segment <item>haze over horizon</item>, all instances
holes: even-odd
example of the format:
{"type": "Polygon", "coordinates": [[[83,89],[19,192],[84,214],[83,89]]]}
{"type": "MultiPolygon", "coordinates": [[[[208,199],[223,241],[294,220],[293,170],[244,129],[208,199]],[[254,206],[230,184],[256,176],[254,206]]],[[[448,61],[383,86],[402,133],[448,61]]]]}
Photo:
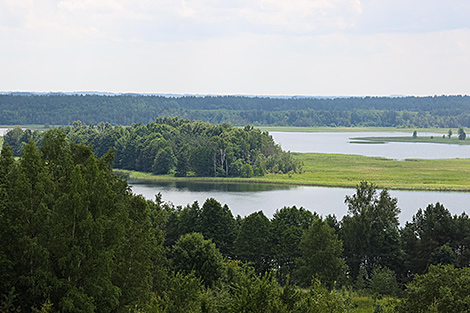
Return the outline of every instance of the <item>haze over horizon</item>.
{"type": "Polygon", "coordinates": [[[211,0],[46,0],[39,2],[32,0],[5,0],[0,3],[0,67],[0,91],[56,92],[81,92],[87,90],[96,92],[216,95],[311,96],[381,96],[402,95],[406,96],[459,95],[469,94],[470,68],[470,2],[463,0],[438,1],[370,0],[259,0],[249,1],[233,0],[220,2],[211,0]]]}

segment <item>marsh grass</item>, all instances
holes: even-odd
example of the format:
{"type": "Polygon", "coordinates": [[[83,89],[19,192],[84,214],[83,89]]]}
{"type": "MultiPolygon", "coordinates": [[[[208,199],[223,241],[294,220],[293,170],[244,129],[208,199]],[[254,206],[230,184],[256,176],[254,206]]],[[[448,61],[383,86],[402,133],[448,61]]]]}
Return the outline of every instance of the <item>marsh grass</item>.
{"type": "Polygon", "coordinates": [[[318,153],[293,153],[293,155],[304,163],[303,173],[271,174],[261,177],[243,178],[188,177],[184,178],[167,175],[158,176],[147,173],[117,170],[118,172],[128,175],[129,179],[133,180],[215,182],[238,182],[304,185],[338,187],[354,187],[362,181],[369,181],[381,188],[407,190],[470,191],[470,159],[440,159],[436,160],[412,159],[400,161],[377,157],[368,157],[356,155],[328,154],[318,153]]]}

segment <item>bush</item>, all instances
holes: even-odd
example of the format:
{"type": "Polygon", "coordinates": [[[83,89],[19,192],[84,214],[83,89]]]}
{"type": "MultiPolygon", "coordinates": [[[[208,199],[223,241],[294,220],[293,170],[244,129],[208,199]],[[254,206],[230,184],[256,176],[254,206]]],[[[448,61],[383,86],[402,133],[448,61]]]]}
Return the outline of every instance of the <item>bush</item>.
{"type": "Polygon", "coordinates": [[[468,312],[470,309],[470,268],[455,268],[451,265],[439,266],[431,265],[427,274],[419,275],[407,286],[405,298],[401,310],[405,312],[446,312],[450,313],[455,312],[468,312]]]}

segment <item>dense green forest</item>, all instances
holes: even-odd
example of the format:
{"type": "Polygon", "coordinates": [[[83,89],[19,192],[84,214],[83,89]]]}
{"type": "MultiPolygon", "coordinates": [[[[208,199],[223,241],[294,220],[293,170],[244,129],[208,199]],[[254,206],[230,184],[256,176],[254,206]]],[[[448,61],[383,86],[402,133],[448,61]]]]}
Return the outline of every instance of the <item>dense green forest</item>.
{"type": "Polygon", "coordinates": [[[180,97],[140,95],[77,95],[53,94],[29,94],[0,94],[0,125],[48,124],[53,125],[70,125],[78,119],[87,124],[97,124],[102,121],[117,125],[129,125],[140,122],[149,123],[160,117],[176,116],[192,120],[200,120],[216,124],[229,123],[234,125],[311,126],[368,126],[391,127],[441,127],[445,128],[470,127],[470,96],[398,97],[313,98],[301,97],[281,98],[234,96],[186,96],[180,97]]]}
{"type": "Polygon", "coordinates": [[[24,147],[22,157],[15,160],[11,147],[4,145],[0,157],[0,312],[302,312],[346,312],[354,309],[351,299],[353,294],[376,295],[376,312],[396,310],[402,312],[462,312],[470,310],[469,284],[470,280],[470,221],[467,215],[453,216],[441,203],[430,204],[424,209],[420,209],[404,227],[399,227],[397,201],[386,190],[378,191],[373,184],[364,182],[357,186],[356,193],[345,198],[349,212],[339,221],[333,216],[320,216],[303,208],[289,207],[279,208],[271,220],[260,211],[244,217],[234,217],[229,207],[209,198],[201,205],[195,202],[184,207],[175,207],[162,201],[161,194],[152,202],[132,193],[125,180],[112,173],[113,150],[97,158],[90,147],[68,140],[62,131],[55,129],[45,133],[40,146],[31,140],[24,147]]]}
{"type": "MultiPolygon", "coordinates": [[[[263,132],[250,126],[242,128],[236,128],[227,123],[219,125],[176,118],[159,118],[154,122],[144,125],[140,123],[129,126],[118,126],[114,127],[110,124],[101,122],[96,125],[85,125],[78,121],[74,122],[72,126],[58,128],[66,134],[67,139],[77,143],[83,143],[91,146],[99,158],[110,149],[114,149],[116,154],[115,167],[121,169],[149,172],[156,174],[167,174],[171,172],[180,177],[184,177],[188,175],[209,177],[219,176],[242,177],[263,176],[266,172],[277,173],[301,172],[301,164],[293,158],[291,154],[282,150],[267,132],[263,132]]],[[[32,139],[42,145],[43,136],[39,131],[33,132],[16,127],[5,134],[3,141],[12,148],[14,156],[19,156],[24,146],[32,139]]]]}

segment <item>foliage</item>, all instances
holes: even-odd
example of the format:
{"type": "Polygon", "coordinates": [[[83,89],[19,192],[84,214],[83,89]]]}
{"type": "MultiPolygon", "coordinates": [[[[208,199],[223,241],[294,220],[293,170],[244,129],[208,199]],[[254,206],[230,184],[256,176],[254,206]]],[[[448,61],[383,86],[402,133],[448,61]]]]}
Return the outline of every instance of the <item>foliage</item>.
{"type": "MultiPolygon", "coordinates": [[[[346,188],[354,188],[362,181],[368,181],[373,182],[380,188],[416,190],[455,191],[470,191],[470,169],[467,159],[409,159],[401,161],[377,157],[368,157],[356,155],[348,155],[317,153],[290,153],[302,162],[302,173],[287,174],[272,174],[268,173],[262,177],[255,177],[248,179],[244,179],[236,177],[226,178],[221,177],[214,178],[186,177],[184,181],[203,182],[242,182],[295,184],[317,186],[330,186],[346,188]]],[[[162,181],[181,181],[180,177],[156,176],[140,172],[118,170],[133,180],[162,181]]]]}
{"type": "Polygon", "coordinates": [[[373,295],[378,295],[397,296],[399,292],[399,287],[397,282],[396,275],[393,271],[387,268],[381,267],[380,266],[375,268],[372,272],[370,282],[370,290],[373,295]]]}
{"type": "Polygon", "coordinates": [[[290,278],[297,267],[295,260],[301,256],[301,252],[299,245],[304,231],[312,226],[314,220],[320,218],[307,209],[294,207],[285,207],[275,212],[271,221],[272,247],[272,255],[275,269],[277,267],[277,276],[280,282],[284,283],[290,278]]]}
{"type": "Polygon", "coordinates": [[[441,266],[437,266],[431,265],[427,274],[419,275],[407,286],[405,297],[403,304],[403,312],[468,312],[470,309],[470,298],[469,294],[470,278],[470,268],[455,268],[451,265],[441,266]]]}
{"type": "MultiPolygon", "coordinates": [[[[200,231],[206,238],[210,238],[215,243],[217,248],[226,256],[230,257],[233,256],[233,243],[236,237],[237,229],[234,217],[227,205],[222,206],[219,202],[212,198],[208,198],[205,202],[200,212],[200,231]]],[[[194,220],[190,222],[194,222],[194,220]]]]}
{"type": "Polygon", "coordinates": [[[408,271],[421,274],[425,273],[430,264],[451,264],[462,267],[470,265],[470,255],[468,250],[470,246],[470,221],[465,213],[459,216],[452,216],[449,211],[440,203],[428,205],[425,210],[420,209],[413,217],[412,222],[407,222],[402,231],[402,235],[403,247],[406,254],[406,266],[408,271]]]}
{"type": "Polygon", "coordinates": [[[80,120],[87,124],[98,124],[106,121],[114,125],[129,125],[140,122],[147,123],[159,118],[170,116],[179,116],[193,120],[200,120],[217,124],[230,123],[237,125],[308,126],[347,126],[417,127],[426,128],[432,127],[455,128],[461,126],[469,127],[470,113],[470,96],[394,97],[352,97],[348,98],[268,97],[224,96],[192,96],[172,97],[130,94],[126,95],[95,95],[35,94],[27,93],[25,94],[8,94],[0,95],[0,125],[20,125],[29,124],[72,125],[75,121],[80,120]]]}
{"type": "Polygon", "coordinates": [[[0,204],[1,225],[0,234],[3,243],[0,249],[0,264],[3,276],[0,283],[1,296],[14,292],[13,305],[26,312],[35,307],[39,308],[48,303],[56,310],[70,312],[102,312],[121,311],[130,306],[137,306],[150,298],[152,274],[160,253],[161,237],[158,231],[152,228],[151,216],[159,217],[150,211],[147,201],[141,197],[130,194],[126,183],[114,175],[110,166],[113,154],[107,154],[97,159],[89,147],[68,142],[63,134],[55,129],[46,133],[40,151],[32,140],[24,146],[23,156],[18,163],[13,160],[11,149],[6,145],[1,153],[0,170],[4,175],[0,182],[1,199],[0,204]]]}
{"type": "Polygon", "coordinates": [[[319,312],[329,312],[336,313],[345,312],[348,310],[350,301],[349,295],[340,291],[334,290],[329,290],[324,286],[318,280],[314,280],[310,288],[308,293],[298,309],[298,312],[306,312],[310,313],[319,312]]]}
{"type": "MultiPolygon", "coordinates": [[[[249,126],[240,129],[227,124],[215,125],[198,121],[192,122],[188,120],[173,118],[161,118],[146,125],[139,123],[128,127],[118,126],[114,127],[102,123],[96,126],[83,124],[79,121],[74,122],[73,126],[61,127],[67,138],[74,142],[91,145],[99,157],[104,154],[110,149],[114,149],[116,155],[115,166],[121,169],[134,170],[159,174],[167,174],[176,168],[175,176],[182,177],[190,175],[214,177],[218,176],[243,177],[262,176],[268,172],[301,172],[301,164],[288,153],[283,151],[273,140],[269,134],[249,126]]],[[[14,155],[19,155],[24,144],[31,138],[37,138],[42,142],[42,137],[39,132],[32,133],[18,127],[9,131],[5,136],[5,142],[13,148],[14,155]]]]}
{"type": "MultiPolygon", "coordinates": [[[[356,193],[346,198],[348,213],[339,223],[333,215],[323,218],[303,208],[287,207],[277,210],[271,220],[260,211],[243,218],[234,218],[228,206],[210,198],[201,207],[197,202],[179,208],[163,202],[160,193],[153,202],[131,193],[126,182],[112,173],[113,149],[97,158],[90,147],[70,140],[67,133],[54,129],[43,134],[40,146],[35,144],[33,133],[22,147],[22,158],[14,159],[12,148],[6,143],[0,154],[0,293],[0,311],[25,312],[311,312],[344,312],[352,309],[350,290],[337,288],[343,283],[361,292],[365,289],[375,296],[375,312],[390,312],[394,310],[425,312],[429,311],[458,312],[469,310],[470,220],[467,215],[453,216],[440,202],[418,210],[412,221],[399,230],[397,201],[385,190],[378,192],[375,185],[363,182],[357,186],[356,193]],[[403,301],[382,297],[401,295],[400,284],[408,282],[403,301]],[[349,265],[349,281],[344,281],[345,263],[349,265]],[[301,290],[297,284],[309,289],[301,290]]],[[[161,134],[148,141],[145,152],[137,157],[139,166],[154,163],[157,149],[172,149],[172,144],[161,134]]],[[[95,129],[77,122],[73,129],[93,133],[110,130],[104,123],[95,129]]],[[[250,139],[250,145],[257,146],[256,135],[250,138],[251,127],[235,132],[250,139]]],[[[235,150],[226,149],[221,155],[225,169],[235,150]]],[[[168,125],[151,125],[176,131],[171,123],[189,126],[183,121],[175,119],[168,125]]],[[[262,159],[245,145],[242,150],[251,158],[262,159]]],[[[146,131],[144,126],[135,124],[134,138],[146,131]]],[[[133,148],[122,140],[125,154],[134,155],[133,148]]],[[[209,130],[222,133],[230,126],[219,126],[209,130]]],[[[207,128],[200,124],[199,131],[206,132],[207,128]]]]}
{"type": "Polygon", "coordinates": [[[241,225],[239,233],[234,243],[236,254],[239,259],[245,262],[250,262],[258,273],[262,274],[270,270],[272,257],[271,254],[271,243],[270,222],[268,218],[264,215],[262,211],[259,211],[251,214],[243,219],[241,225]]]}
{"type": "Polygon", "coordinates": [[[395,271],[400,267],[402,255],[400,244],[399,226],[398,217],[400,210],[397,205],[397,199],[390,196],[387,190],[382,190],[378,196],[377,191],[375,186],[366,182],[361,182],[356,189],[356,194],[350,196],[346,196],[345,202],[348,206],[348,215],[344,216],[341,222],[341,229],[340,233],[344,246],[344,255],[346,262],[350,269],[352,278],[355,280],[358,275],[360,267],[364,267],[369,276],[375,267],[380,266],[387,267],[395,271]]]}
{"type": "Polygon", "coordinates": [[[195,277],[194,272],[187,275],[180,272],[175,273],[177,274],[173,274],[168,277],[168,286],[157,298],[153,298],[147,310],[150,313],[177,313],[181,312],[196,313],[201,313],[206,311],[202,309],[205,307],[208,294],[206,290],[203,286],[199,278],[195,277]]]}
{"type": "Polygon", "coordinates": [[[466,138],[466,134],[463,128],[459,128],[458,131],[458,139],[461,140],[465,140],[466,138]]]}
{"type": "Polygon", "coordinates": [[[222,255],[211,241],[212,240],[205,240],[201,233],[191,233],[181,236],[180,238],[175,244],[172,249],[172,256],[173,266],[176,272],[182,272],[187,275],[193,272],[203,282],[205,286],[211,286],[222,276],[223,266],[223,259],[222,255]]]}
{"type": "Polygon", "coordinates": [[[234,218],[230,210],[227,205],[222,206],[219,202],[212,198],[208,198],[201,209],[197,202],[183,207],[174,208],[173,206],[163,205],[163,210],[167,219],[167,223],[163,227],[166,239],[165,245],[171,246],[183,235],[194,232],[198,232],[202,233],[204,237],[213,241],[222,254],[226,257],[233,257],[234,254],[233,243],[237,235],[237,226],[234,218]]]}
{"type": "Polygon", "coordinates": [[[302,254],[296,261],[298,264],[298,270],[295,272],[299,282],[302,286],[308,286],[315,277],[317,279],[330,289],[334,287],[335,283],[339,280],[343,280],[347,268],[344,261],[341,257],[342,249],[342,243],[337,237],[333,229],[320,219],[313,220],[311,227],[305,231],[300,241],[299,246],[302,254]]]}

